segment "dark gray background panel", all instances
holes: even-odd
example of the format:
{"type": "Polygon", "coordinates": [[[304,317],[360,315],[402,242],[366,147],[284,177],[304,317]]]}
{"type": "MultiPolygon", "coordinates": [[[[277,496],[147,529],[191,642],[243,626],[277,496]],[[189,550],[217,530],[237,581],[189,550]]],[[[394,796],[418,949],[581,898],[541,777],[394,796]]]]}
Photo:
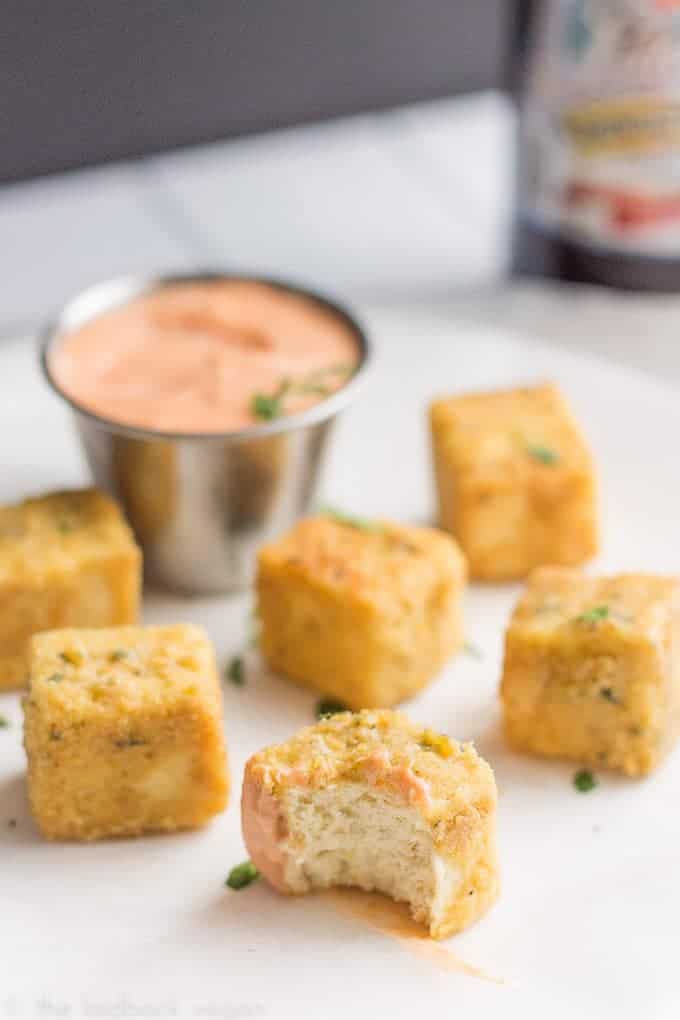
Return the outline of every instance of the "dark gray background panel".
{"type": "Polygon", "coordinates": [[[4,0],[0,28],[0,182],[295,123],[501,84],[506,74],[512,0],[4,0]]]}

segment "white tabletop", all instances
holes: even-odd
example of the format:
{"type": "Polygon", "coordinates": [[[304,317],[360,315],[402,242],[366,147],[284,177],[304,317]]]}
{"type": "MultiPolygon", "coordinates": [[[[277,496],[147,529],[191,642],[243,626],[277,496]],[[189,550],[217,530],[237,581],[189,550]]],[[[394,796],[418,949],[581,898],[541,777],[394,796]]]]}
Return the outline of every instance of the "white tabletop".
{"type": "Polygon", "coordinates": [[[32,332],[56,306],[87,284],[118,273],[146,273],[218,265],[281,275],[324,288],[350,301],[379,308],[412,306],[417,316],[424,310],[483,324],[509,323],[536,337],[628,361],[649,371],[680,377],[680,347],[675,340],[680,304],[675,298],[644,298],[539,285],[505,285],[512,192],[514,116],[510,103],[498,93],[488,93],[206,146],[127,163],[0,188],[0,267],[3,283],[0,310],[0,337],[32,332]]]}
{"type": "MultiPolygon", "coordinates": [[[[227,872],[245,857],[237,802],[245,758],[260,747],[282,739],[313,720],[316,695],[269,673],[253,649],[247,653],[247,682],[241,689],[225,684],[225,722],[233,786],[230,807],[201,832],[85,845],[47,843],[38,836],[27,806],[18,693],[0,694],[0,712],[9,722],[0,737],[0,1018],[88,1020],[219,1017],[235,1020],[360,1020],[466,1017],[489,1020],[678,1020],[677,921],[680,911],[678,879],[680,750],[644,783],[598,772],[599,786],[585,796],[573,789],[574,764],[539,761],[511,751],[501,737],[498,695],[503,632],[518,586],[471,585],[465,595],[465,635],[481,656],[457,655],[434,682],[404,707],[412,719],[464,740],[472,739],[494,769],[499,787],[499,835],[503,890],[499,902],[479,923],[443,944],[447,965],[388,937],[326,900],[282,898],[261,883],[237,894],[223,888],[227,872]]],[[[322,501],[362,514],[422,522],[433,517],[433,487],[427,447],[425,407],[436,393],[558,378],[592,444],[602,489],[604,546],[593,568],[603,573],[633,570],[680,572],[680,487],[674,443],[659,440],[680,430],[678,388],[634,370],[513,336],[507,329],[485,330],[434,314],[376,313],[361,307],[377,345],[375,368],[363,394],[339,422],[323,477],[322,501]],[[412,356],[416,344],[427,356],[412,356]]],[[[8,392],[0,403],[0,432],[13,438],[0,475],[0,503],[24,491],[80,482],[84,469],[64,405],[44,387],[29,386],[36,373],[33,353],[25,344],[0,344],[0,375],[8,392]]],[[[242,652],[249,630],[250,596],[188,600],[148,592],[143,613],[149,624],[186,619],[206,626],[222,663],[242,652]]]]}
{"type": "Polygon", "coordinates": [[[4,283],[0,330],[36,320],[86,284],[117,273],[151,272],[204,265],[225,265],[299,278],[358,301],[445,297],[461,284],[488,282],[502,271],[504,260],[504,229],[510,194],[512,113],[503,97],[491,93],[468,99],[431,103],[409,109],[353,118],[191,149],[132,162],[0,187],[0,266],[4,283]]]}

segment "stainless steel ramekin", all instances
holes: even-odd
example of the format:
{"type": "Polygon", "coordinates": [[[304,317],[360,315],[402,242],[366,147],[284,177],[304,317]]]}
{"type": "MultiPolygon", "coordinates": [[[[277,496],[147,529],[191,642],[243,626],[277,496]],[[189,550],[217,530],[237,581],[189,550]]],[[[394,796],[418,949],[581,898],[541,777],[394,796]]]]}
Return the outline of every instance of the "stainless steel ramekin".
{"type": "Polygon", "coordinates": [[[80,438],[96,484],[108,491],[121,503],[143,549],[146,575],[153,581],[188,594],[207,594],[237,590],[252,582],[258,546],[285,529],[311,507],[326,444],[335,418],[353,399],[364,378],[370,355],[370,344],[362,328],[343,308],[316,294],[274,279],[212,272],[145,279],[119,278],[91,287],[72,300],[45,330],[41,340],[41,363],[47,382],[72,408],[80,438]],[[51,373],[51,359],[63,335],[90,320],[140,295],[171,284],[221,279],[251,279],[295,293],[321,305],[343,320],[355,334],[361,357],[356,373],[341,389],[304,412],[232,432],[202,435],[160,432],[123,425],[94,415],[62,392],[51,373]]]}

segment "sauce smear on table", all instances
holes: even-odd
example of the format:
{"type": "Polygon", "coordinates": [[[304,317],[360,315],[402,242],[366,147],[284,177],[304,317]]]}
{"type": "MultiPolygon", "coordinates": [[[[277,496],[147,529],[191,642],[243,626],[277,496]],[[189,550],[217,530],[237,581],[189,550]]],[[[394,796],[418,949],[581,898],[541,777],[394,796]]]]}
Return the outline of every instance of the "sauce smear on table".
{"type": "Polygon", "coordinates": [[[375,930],[397,941],[402,948],[426,960],[440,970],[460,973],[498,984],[504,984],[503,979],[492,976],[460,959],[444,945],[432,939],[421,925],[412,918],[406,905],[397,903],[379,893],[368,893],[357,889],[337,888],[317,894],[331,903],[339,912],[358,920],[375,930]]]}

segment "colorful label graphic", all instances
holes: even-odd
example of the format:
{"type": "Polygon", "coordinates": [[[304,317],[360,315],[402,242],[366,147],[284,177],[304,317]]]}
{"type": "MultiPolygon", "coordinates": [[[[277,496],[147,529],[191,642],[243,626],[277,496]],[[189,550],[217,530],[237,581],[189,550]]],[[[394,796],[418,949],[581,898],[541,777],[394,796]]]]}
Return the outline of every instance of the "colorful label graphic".
{"type": "Polygon", "coordinates": [[[680,0],[555,0],[547,5],[536,33],[524,110],[520,152],[523,214],[544,228],[577,239],[589,245],[643,254],[680,255],[680,0]]]}

